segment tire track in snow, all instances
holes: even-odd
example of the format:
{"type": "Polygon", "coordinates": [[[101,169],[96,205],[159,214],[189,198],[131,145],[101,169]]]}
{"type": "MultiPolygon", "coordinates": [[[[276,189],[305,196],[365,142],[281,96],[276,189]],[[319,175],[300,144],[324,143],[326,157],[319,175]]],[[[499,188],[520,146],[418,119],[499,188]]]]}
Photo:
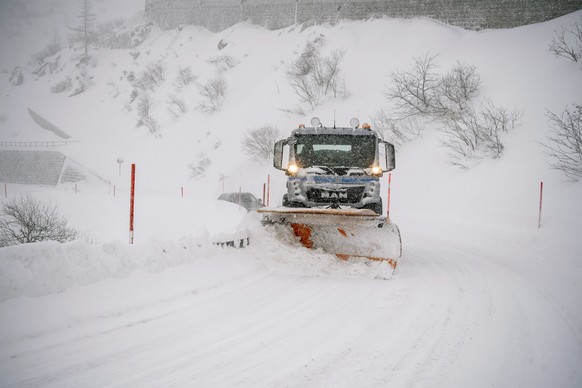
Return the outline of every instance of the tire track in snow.
{"type": "Polygon", "coordinates": [[[576,386],[575,368],[582,359],[579,345],[568,343],[570,330],[567,322],[530,278],[480,252],[431,240],[412,240],[396,278],[389,280],[301,277],[264,273],[248,275],[239,280],[224,284],[201,300],[196,300],[188,307],[131,325],[72,339],[7,362],[3,370],[25,366],[29,376],[10,376],[14,385],[73,386],[85,385],[114,386],[233,386],[239,387],[302,386],[492,386],[576,386]]]}

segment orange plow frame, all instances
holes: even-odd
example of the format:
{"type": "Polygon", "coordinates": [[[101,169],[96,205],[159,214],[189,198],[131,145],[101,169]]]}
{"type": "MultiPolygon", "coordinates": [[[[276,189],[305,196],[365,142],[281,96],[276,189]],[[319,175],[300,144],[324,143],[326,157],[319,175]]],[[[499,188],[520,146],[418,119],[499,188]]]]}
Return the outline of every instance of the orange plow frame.
{"type": "Polygon", "coordinates": [[[338,259],[345,260],[352,258],[360,258],[372,261],[387,262],[394,272],[401,254],[401,245],[400,236],[397,226],[390,223],[384,218],[367,209],[317,209],[295,208],[263,208],[256,210],[263,215],[263,224],[281,224],[290,226],[302,245],[309,249],[321,248],[328,253],[334,254],[338,259]]]}

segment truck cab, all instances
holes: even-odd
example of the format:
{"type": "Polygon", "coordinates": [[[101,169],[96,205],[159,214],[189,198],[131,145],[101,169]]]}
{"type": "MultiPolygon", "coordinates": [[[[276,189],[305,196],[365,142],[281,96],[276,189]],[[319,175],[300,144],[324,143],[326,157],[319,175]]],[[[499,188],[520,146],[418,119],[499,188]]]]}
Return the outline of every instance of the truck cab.
{"type": "Polygon", "coordinates": [[[287,192],[283,198],[283,206],[288,207],[321,208],[347,208],[370,209],[379,214],[383,212],[380,188],[380,178],[383,174],[395,168],[395,153],[393,144],[382,140],[377,132],[372,130],[368,124],[359,125],[357,118],[350,121],[351,127],[324,127],[318,118],[311,119],[312,127],[298,126],[288,138],[278,141],[274,148],[274,167],[285,171],[287,176],[287,192]]]}

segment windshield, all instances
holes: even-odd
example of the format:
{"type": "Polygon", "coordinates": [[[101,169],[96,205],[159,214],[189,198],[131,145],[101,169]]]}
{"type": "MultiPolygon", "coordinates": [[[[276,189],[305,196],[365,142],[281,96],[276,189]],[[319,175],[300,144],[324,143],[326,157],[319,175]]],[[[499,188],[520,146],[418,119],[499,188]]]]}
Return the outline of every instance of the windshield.
{"type": "Polygon", "coordinates": [[[374,163],[376,148],[376,140],[374,136],[334,135],[297,135],[294,147],[295,159],[299,166],[304,168],[315,166],[342,167],[351,167],[368,168],[374,163]]]}

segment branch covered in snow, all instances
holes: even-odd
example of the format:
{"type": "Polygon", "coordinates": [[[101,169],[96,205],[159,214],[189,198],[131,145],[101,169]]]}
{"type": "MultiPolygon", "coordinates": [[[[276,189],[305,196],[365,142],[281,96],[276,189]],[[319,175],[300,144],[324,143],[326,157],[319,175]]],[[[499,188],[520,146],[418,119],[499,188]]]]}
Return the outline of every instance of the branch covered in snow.
{"type": "Polygon", "coordinates": [[[200,93],[203,98],[203,100],[199,102],[198,109],[208,113],[219,111],[222,107],[224,103],[227,84],[224,78],[220,74],[207,83],[199,87],[200,93]]]}
{"type": "Polygon", "coordinates": [[[67,227],[67,219],[59,214],[55,205],[48,203],[43,203],[29,194],[24,196],[10,199],[4,203],[0,217],[0,247],[5,246],[36,242],[49,240],[63,242],[74,240],[77,236],[77,231],[67,227]]]}
{"type": "Polygon", "coordinates": [[[578,62],[582,57],[582,24],[577,23],[569,29],[562,27],[560,32],[555,31],[551,42],[548,50],[556,56],[566,58],[575,62],[578,62]]]}
{"type": "Polygon", "coordinates": [[[544,145],[547,154],[552,160],[549,167],[562,171],[570,181],[579,181],[582,177],[582,105],[575,104],[572,110],[566,108],[563,113],[559,116],[549,111],[546,114],[549,120],[550,127],[552,128],[552,135],[548,137],[551,145],[544,145]]]}
{"type": "Polygon", "coordinates": [[[261,163],[267,160],[271,160],[275,143],[281,136],[279,129],[277,127],[270,125],[265,125],[258,128],[249,130],[246,134],[243,140],[242,147],[243,152],[249,159],[261,162],[261,163]]]}
{"type": "Polygon", "coordinates": [[[308,44],[303,53],[298,57],[290,62],[286,71],[290,81],[290,85],[294,92],[299,98],[301,102],[306,104],[312,109],[320,105],[325,97],[329,96],[336,98],[340,91],[339,77],[341,60],[342,61],[346,51],[340,50],[333,50],[328,57],[322,57],[317,50],[315,43],[308,44]]]}

